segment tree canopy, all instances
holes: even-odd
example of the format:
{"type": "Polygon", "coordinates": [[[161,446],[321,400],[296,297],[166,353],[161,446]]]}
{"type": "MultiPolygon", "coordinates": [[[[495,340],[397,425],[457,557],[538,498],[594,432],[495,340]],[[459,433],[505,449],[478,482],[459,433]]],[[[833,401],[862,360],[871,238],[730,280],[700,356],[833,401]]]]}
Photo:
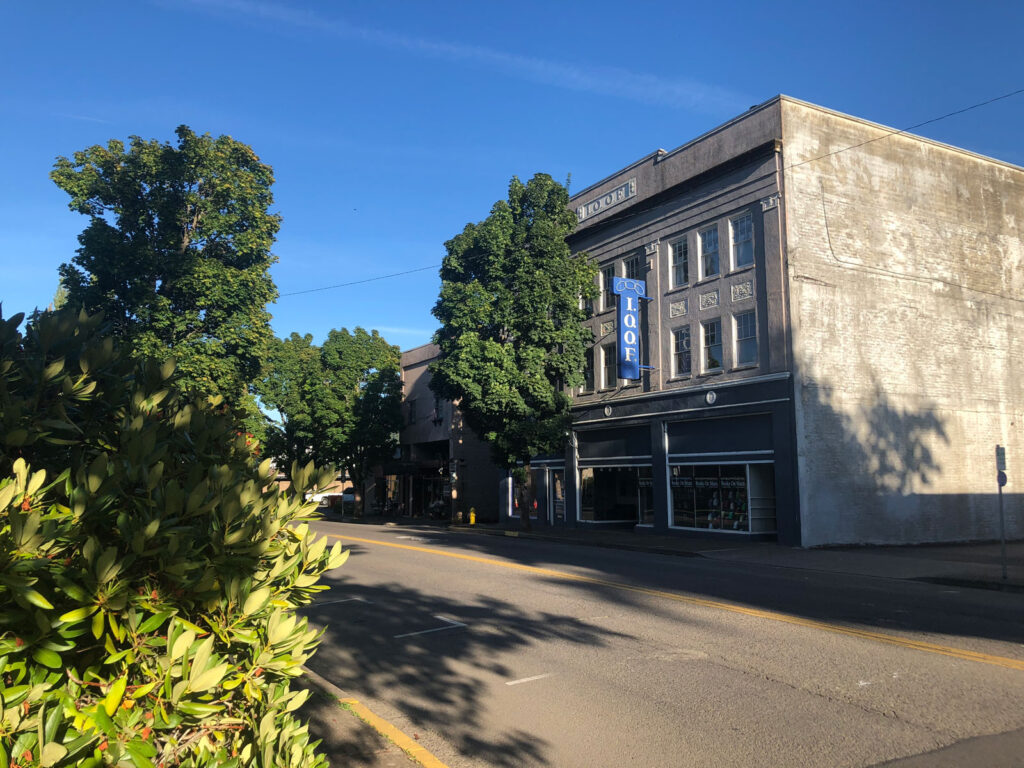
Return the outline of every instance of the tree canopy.
{"type": "Polygon", "coordinates": [[[279,414],[267,434],[267,448],[284,467],[295,461],[331,464],[345,468],[360,489],[370,469],[391,457],[395,447],[395,437],[401,425],[401,399],[400,352],[375,331],[368,332],[358,326],[352,333],[345,329],[331,331],[322,346],[313,345],[312,336],[294,333],[286,339],[276,339],[272,342],[263,378],[256,386],[262,403],[279,414]]]}
{"type": "Polygon", "coordinates": [[[537,174],[525,184],[515,177],[510,181],[508,199],[495,202],[487,219],[467,227],[445,244],[447,253],[441,268],[442,288],[433,313],[442,325],[433,338],[440,348],[439,358],[432,366],[432,390],[441,397],[458,402],[468,425],[492,446],[496,461],[510,468],[532,456],[562,449],[569,424],[570,389],[582,385],[585,351],[592,343],[591,332],[583,327],[585,302],[596,296],[596,269],[585,254],[572,254],[565,238],[575,229],[576,218],[568,208],[568,189],[545,174],[537,174]]]}
{"type": "Polygon", "coordinates": [[[227,402],[253,410],[245,392],[257,377],[271,333],[267,305],[278,296],[268,270],[275,258],[270,252],[281,218],[267,211],[272,203],[272,168],[262,163],[250,147],[227,136],[198,135],[185,125],[176,129],[177,145],[131,136],[127,147],[118,139],[57,159],[50,178],[71,197],[69,208],[90,217],[75,257],[59,269],[69,305],[91,311],[102,310],[115,335],[129,342],[136,358],[163,360],[174,356],[182,385],[190,391],[223,397],[227,402]]]}

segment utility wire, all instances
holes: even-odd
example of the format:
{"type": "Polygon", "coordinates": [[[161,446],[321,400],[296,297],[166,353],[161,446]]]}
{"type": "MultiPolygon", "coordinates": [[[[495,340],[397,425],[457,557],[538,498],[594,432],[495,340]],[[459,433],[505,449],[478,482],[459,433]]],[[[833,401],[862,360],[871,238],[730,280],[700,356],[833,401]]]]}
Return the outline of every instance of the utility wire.
{"type": "Polygon", "coordinates": [[[353,281],[315,288],[279,294],[280,297],[299,295],[345,287],[402,276],[437,268],[442,265],[438,264],[429,266],[417,268],[400,272],[353,281]]]}
{"type": "MultiPolygon", "coordinates": [[[[968,112],[981,107],[1016,96],[1024,93],[1024,88],[1013,91],[915,124],[902,129],[892,130],[877,137],[805,160],[785,166],[787,170],[820,160],[894,136],[905,134],[920,127],[938,122],[947,118],[968,112]]],[[[436,264],[428,266],[354,281],[279,294],[279,298],[329,290],[403,276],[433,269],[439,269],[443,264],[436,264]]]]}
{"type": "Polygon", "coordinates": [[[1019,89],[937,117],[926,120],[899,130],[892,130],[880,136],[849,146],[845,147],[796,163],[785,166],[785,169],[793,168],[861,147],[874,142],[894,136],[904,134],[916,129],[975,109],[980,107],[1024,93],[1024,89],[1019,89]]]}

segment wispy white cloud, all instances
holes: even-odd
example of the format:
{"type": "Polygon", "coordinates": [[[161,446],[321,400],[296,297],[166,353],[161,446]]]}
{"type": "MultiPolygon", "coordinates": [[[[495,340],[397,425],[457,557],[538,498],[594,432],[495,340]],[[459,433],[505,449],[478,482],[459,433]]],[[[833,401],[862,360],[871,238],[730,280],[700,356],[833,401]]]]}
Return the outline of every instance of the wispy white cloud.
{"type": "Polygon", "coordinates": [[[99,123],[102,124],[112,124],[112,121],[86,115],[62,113],[54,113],[55,118],[56,117],[80,121],[99,123]]]}
{"type": "Polygon", "coordinates": [[[373,328],[383,334],[389,334],[413,336],[424,336],[429,337],[433,335],[435,329],[401,327],[389,326],[378,326],[374,325],[373,328]]]}
{"type": "Polygon", "coordinates": [[[245,16],[249,21],[267,22],[312,30],[322,34],[349,39],[358,39],[366,43],[396,50],[402,50],[428,58],[465,62],[503,72],[510,76],[568,90],[605,95],[652,105],[665,106],[707,113],[733,113],[750,103],[739,94],[717,86],[689,79],[669,78],[612,66],[571,64],[567,62],[510,53],[486,47],[447,42],[350,24],[342,20],[328,18],[312,11],[256,0],[186,0],[191,5],[204,11],[245,16]]]}

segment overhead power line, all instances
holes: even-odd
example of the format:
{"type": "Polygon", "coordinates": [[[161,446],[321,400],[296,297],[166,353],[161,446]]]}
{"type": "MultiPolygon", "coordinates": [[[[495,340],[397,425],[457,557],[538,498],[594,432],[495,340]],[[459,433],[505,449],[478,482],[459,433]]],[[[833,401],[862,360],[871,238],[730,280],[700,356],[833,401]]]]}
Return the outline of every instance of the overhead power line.
{"type": "Polygon", "coordinates": [[[898,130],[892,130],[880,136],[870,139],[792,164],[785,166],[786,169],[793,168],[864,146],[893,136],[904,134],[916,129],[993,103],[1002,100],[1024,93],[1024,89],[1019,89],[1014,91],[935,117],[898,130]]]}
{"type": "MultiPolygon", "coordinates": [[[[902,129],[895,129],[874,138],[795,163],[785,166],[786,169],[794,168],[852,150],[890,137],[907,133],[911,131],[996,102],[1024,94],[1024,88],[1021,88],[923,121],[902,129]]],[[[335,289],[404,276],[433,269],[440,269],[441,263],[363,279],[280,294],[281,298],[335,289]]]]}
{"type": "Polygon", "coordinates": [[[280,297],[299,295],[345,287],[402,276],[433,269],[438,269],[441,265],[437,264],[389,274],[364,279],[331,285],[280,294],[280,297]]]}

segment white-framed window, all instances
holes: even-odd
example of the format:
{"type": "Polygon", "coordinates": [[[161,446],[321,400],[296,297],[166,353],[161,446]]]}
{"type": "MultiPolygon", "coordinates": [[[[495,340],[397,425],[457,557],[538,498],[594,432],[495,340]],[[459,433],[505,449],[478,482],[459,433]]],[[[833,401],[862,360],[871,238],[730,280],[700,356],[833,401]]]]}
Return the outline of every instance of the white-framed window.
{"type": "Polygon", "coordinates": [[[581,389],[581,393],[590,392],[594,391],[594,350],[592,346],[585,351],[584,370],[584,380],[581,389]]]}
{"type": "Polygon", "coordinates": [[[719,274],[719,239],[717,226],[700,231],[699,236],[700,251],[701,279],[719,274]]]}
{"type": "Polygon", "coordinates": [[[602,345],[602,376],[601,387],[605,389],[614,388],[617,384],[617,364],[616,343],[602,345]]]}
{"type": "Polygon", "coordinates": [[[753,365],[757,363],[757,344],[756,317],[755,310],[734,315],[735,361],[736,365],[753,365]]]}
{"type": "Polygon", "coordinates": [[[670,252],[672,275],[671,284],[673,288],[684,286],[689,283],[688,239],[684,237],[670,244],[670,252]]]}
{"type": "Polygon", "coordinates": [[[691,335],[689,325],[673,330],[673,375],[677,377],[689,376],[691,373],[691,335]]]}
{"type": "Polygon", "coordinates": [[[625,271],[625,277],[628,279],[641,279],[641,258],[639,255],[635,255],[626,259],[624,263],[625,271]]]}
{"type": "Polygon", "coordinates": [[[602,310],[614,309],[615,304],[615,298],[613,292],[613,281],[616,274],[614,263],[601,269],[602,293],[602,310]]]}
{"type": "Polygon", "coordinates": [[[752,265],[754,261],[753,236],[753,220],[750,212],[730,219],[730,224],[732,259],[732,268],[736,269],[752,265]]]}
{"type": "Polygon", "coordinates": [[[706,372],[723,369],[722,355],[722,341],[721,320],[717,318],[702,323],[702,371],[706,372]]]}

